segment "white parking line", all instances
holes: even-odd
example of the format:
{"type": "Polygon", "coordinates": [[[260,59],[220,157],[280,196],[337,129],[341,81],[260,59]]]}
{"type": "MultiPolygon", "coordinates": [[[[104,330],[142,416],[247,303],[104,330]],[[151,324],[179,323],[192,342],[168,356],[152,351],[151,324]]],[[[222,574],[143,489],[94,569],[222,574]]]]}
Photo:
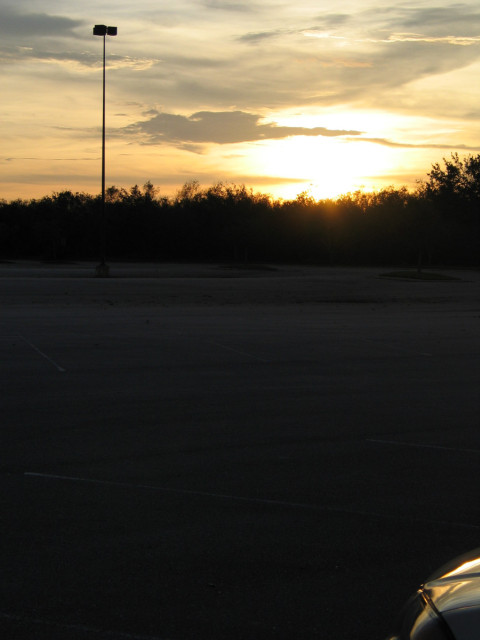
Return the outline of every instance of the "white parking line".
{"type": "Polygon", "coordinates": [[[194,490],[166,488],[153,485],[135,484],[104,480],[65,476],[31,472],[25,472],[24,476],[64,481],[132,489],[140,489],[172,494],[196,496],[256,504],[319,511],[325,511],[335,513],[379,518],[384,520],[405,521],[479,530],[480,525],[452,521],[420,518],[409,518],[359,509],[337,507],[326,505],[318,505],[306,503],[299,503],[261,498],[254,498],[194,490]]]}
{"type": "Polygon", "coordinates": [[[91,634],[93,633],[102,637],[110,637],[128,640],[168,640],[162,639],[157,636],[151,636],[141,635],[102,629],[79,624],[59,623],[59,622],[36,618],[5,613],[0,611],[0,618],[11,621],[53,627],[66,630],[85,632],[91,634]]]}
{"type": "Polygon", "coordinates": [[[466,453],[480,453],[480,450],[476,449],[462,448],[418,443],[412,443],[400,441],[395,441],[376,439],[368,439],[365,441],[373,443],[386,445],[391,446],[399,446],[417,448],[451,451],[466,453]]]}
{"type": "Polygon", "coordinates": [[[21,339],[40,355],[49,362],[60,372],[66,372],[66,369],[63,368],[59,365],[52,359],[32,343],[23,336],[19,334],[18,333],[18,337],[21,339]]]}

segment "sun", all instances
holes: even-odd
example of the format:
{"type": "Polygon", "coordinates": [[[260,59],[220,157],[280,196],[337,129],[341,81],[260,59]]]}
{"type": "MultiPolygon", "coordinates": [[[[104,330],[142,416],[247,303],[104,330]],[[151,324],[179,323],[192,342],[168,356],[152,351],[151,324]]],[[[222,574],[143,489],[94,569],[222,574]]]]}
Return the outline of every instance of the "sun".
{"type": "Polygon", "coordinates": [[[408,120],[387,112],[353,111],[345,107],[333,111],[323,110],[319,113],[317,109],[302,114],[285,112],[272,115],[270,120],[278,125],[305,128],[325,127],[326,135],[312,136],[298,135],[279,140],[266,140],[256,144],[251,150],[250,158],[254,165],[255,172],[260,175],[269,175],[277,179],[278,191],[287,189],[291,192],[296,189],[296,193],[307,190],[315,199],[332,198],[362,189],[373,190],[387,186],[388,176],[395,176],[402,172],[403,151],[391,145],[379,143],[413,124],[408,120]],[[348,134],[349,130],[357,132],[348,134]],[[344,136],[338,133],[344,131],[344,136]]]}
{"type": "Polygon", "coordinates": [[[279,141],[266,141],[258,146],[252,154],[256,170],[264,175],[276,176],[297,185],[297,192],[306,190],[316,199],[335,197],[364,188],[371,189],[376,176],[385,173],[385,169],[393,164],[389,148],[367,142],[346,140],[338,138],[297,136],[279,141]]]}

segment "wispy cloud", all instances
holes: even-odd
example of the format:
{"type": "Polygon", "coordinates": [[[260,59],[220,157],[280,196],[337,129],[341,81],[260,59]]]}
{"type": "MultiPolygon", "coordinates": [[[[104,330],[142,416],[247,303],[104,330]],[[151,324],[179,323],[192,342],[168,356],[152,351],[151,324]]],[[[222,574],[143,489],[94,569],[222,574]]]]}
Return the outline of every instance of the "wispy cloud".
{"type": "Polygon", "coordinates": [[[480,151],[480,145],[474,146],[462,144],[456,144],[454,145],[446,143],[416,143],[396,142],[385,138],[363,137],[356,138],[348,138],[348,142],[367,142],[392,148],[413,149],[430,149],[451,150],[480,151]]]}
{"type": "MultiPolygon", "coordinates": [[[[11,63],[28,61],[58,64],[81,71],[96,70],[102,66],[102,61],[98,54],[92,52],[63,50],[57,51],[50,49],[44,49],[40,47],[18,46],[0,46],[0,61],[7,61],[11,63]]],[[[147,58],[137,58],[129,56],[122,56],[111,54],[108,58],[106,64],[107,68],[113,69],[147,70],[159,61],[147,58]]]]}
{"type": "Polygon", "coordinates": [[[86,157],[49,157],[23,156],[21,157],[12,157],[0,158],[0,162],[6,162],[10,163],[17,162],[21,162],[27,160],[32,161],[47,162],[68,162],[89,161],[92,159],[90,156],[86,157]]]}
{"type": "MultiPolygon", "coordinates": [[[[362,1],[350,14],[326,11],[311,17],[311,21],[307,23],[297,20],[288,26],[247,31],[237,37],[237,41],[249,49],[239,52],[239,64],[245,64],[246,76],[251,82],[242,79],[238,84],[239,96],[230,100],[243,105],[241,96],[250,95],[259,106],[269,98],[262,92],[259,77],[264,69],[264,87],[269,89],[270,99],[265,104],[283,106],[290,102],[317,103],[322,105],[359,102],[365,105],[382,103],[395,91],[405,90],[414,81],[461,69],[471,64],[480,54],[480,10],[473,5],[452,3],[442,7],[427,9],[401,3],[383,7],[367,6],[362,1]],[[248,66],[253,46],[262,46],[261,60],[256,59],[257,69],[248,66]],[[272,89],[272,76],[276,72],[278,77],[272,89]]],[[[405,98],[405,102],[420,107],[426,97],[418,93],[405,98]]]]}
{"type": "Polygon", "coordinates": [[[383,7],[371,7],[362,10],[361,5],[355,15],[355,20],[348,19],[344,14],[328,14],[318,17],[318,24],[304,29],[303,34],[308,37],[343,41],[350,44],[373,43],[383,44],[417,42],[463,46],[480,43],[480,11],[477,7],[464,3],[453,3],[442,7],[425,7],[421,8],[402,4],[383,7]]]}
{"type": "MultiPolygon", "coordinates": [[[[358,38],[350,39],[344,36],[336,35],[322,29],[308,29],[302,32],[304,36],[314,38],[328,40],[326,39],[355,43],[374,43],[381,44],[404,43],[410,42],[415,43],[446,44],[460,46],[467,46],[480,43],[480,36],[457,36],[453,35],[441,36],[428,35],[419,33],[393,33],[385,38],[358,38]]],[[[252,41],[257,37],[272,37],[276,34],[271,33],[269,34],[251,34],[252,41]]],[[[242,38],[248,41],[248,35],[242,38]]]]}
{"type": "Polygon", "coordinates": [[[420,42],[437,44],[438,43],[442,43],[459,46],[468,46],[480,43],[480,36],[456,36],[452,35],[444,36],[430,36],[421,34],[409,33],[395,33],[390,35],[387,40],[382,40],[381,42],[391,43],[402,42],[420,42]]]}

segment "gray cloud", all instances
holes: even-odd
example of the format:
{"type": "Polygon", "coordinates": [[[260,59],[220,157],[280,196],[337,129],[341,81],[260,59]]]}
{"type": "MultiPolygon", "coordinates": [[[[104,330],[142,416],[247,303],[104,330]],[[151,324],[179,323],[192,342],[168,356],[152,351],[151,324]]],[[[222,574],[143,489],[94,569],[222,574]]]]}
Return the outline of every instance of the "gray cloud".
{"type": "Polygon", "coordinates": [[[193,114],[189,117],[167,113],[157,113],[148,120],[139,122],[126,127],[123,131],[129,135],[140,135],[144,144],[153,144],[170,143],[191,151],[199,151],[198,146],[210,143],[219,144],[227,144],[287,138],[293,136],[322,136],[331,137],[360,135],[361,131],[335,130],[319,127],[312,128],[279,126],[273,123],[263,123],[260,115],[238,111],[226,112],[210,112],[204,111],[193,114]]]}
{"type": "Polygon", "coordinates": [[[478,35],[480,24],[480,11],[472,8],[472,6],[462,3],[456,3],[446,7],[419,8],[406,14],[401,22],[401,27],[408,30],[412,29],[417,31],[420,27],[424,33],[433,34],[444,37],[453,35],[472,36],[478,35]]]}
{"type": "Polygon", "coordinates": [[[77,47],[81,46],[82,34],[77,31],[80,26],[85,33],[92,32],[83,20],[43,13],[23,12],[16,8],[8,7],[0,7],[0,61],[11,63],[28,60],[78,64],[87,67],[96,66],[96,61],[93,56],[83,50],[73,50],[77,47]],[[65,47],[65,38],[68,38],[69,46],[65,47]]]}
{"type": "Polygon", "coordinates": [[[293,32],[289,30],[281,29],[277,29],[269,31],[249,32],[238,37],[238,41],[247,43],[251,43],[255,44],[266,40],[270,40],[293,32]]]}
{"type": "Polygon", "coordinates": [[[329,28],[333,28],[340,27],[344,26],[352,21],[352,16],[349,14],[329,13],[324,15],[319,15],[318,19],[323,25],[329,28]]]}
{"type": "Polygon", "coordinates": [[[249,3],[245,2],[237,2],[229,0],[203,0],[204,6],[209,9],[219,10],[233,12],[239,12],[243,13],[250,10],[249,3]]]}
{"type": "Polygon", "coordinates": [[[25,13],[13,8],[4,7],[0,9],[0,35],[4,37],[17,38],[55,36],[66,36],[73,37],[75,29],[86,23],[81,20],[77,20],[61,16],[54,16],[43,13],[25,13]]]}
{"type": "MultiPolygon", "coordinates": [[[[94,69],[101,65],[100,46],[100,38],[94,38],[92,32],[93,23],[87,23],[82,20],[42,13],[24,13],[15,8],[3,7],[0,11],[0,61],[11,63],[29,61],[56,63],[82,70],[94,69]],[[91,51],[84,44],[88,38],[91,51]],[[69,43],[66,47],[66,37],[69,43]]],[[[108,68],[120,68],[136,70],[143,70],[153,65],[158,60],[140,56],[135,57],[127,55],[121,56],[109,51],[107,61],[108,68]]]]}

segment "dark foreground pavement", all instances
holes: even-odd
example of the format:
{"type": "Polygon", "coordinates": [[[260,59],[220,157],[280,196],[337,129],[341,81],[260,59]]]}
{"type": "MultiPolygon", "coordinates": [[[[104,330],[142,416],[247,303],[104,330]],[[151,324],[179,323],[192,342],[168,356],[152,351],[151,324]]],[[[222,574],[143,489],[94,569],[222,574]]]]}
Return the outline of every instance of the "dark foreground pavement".
{"type": "Polygon", "coordinates": [[[0,442],[1,575],[0,634],[9,639],[153,638],[162,640],[291,639],[382,640],[404,599],[437,565],[480,544],[479,482],[480,444],[480,310],[478,273],[458,273],[459,281],[431,283],[378,279],[379,270],[277,268],[273,271],[180,266],[118,267],[109,280],[93,279],[86,267],[37,268],[33,265],[0,266],[0,370],[1,392],[0,442]]]}

